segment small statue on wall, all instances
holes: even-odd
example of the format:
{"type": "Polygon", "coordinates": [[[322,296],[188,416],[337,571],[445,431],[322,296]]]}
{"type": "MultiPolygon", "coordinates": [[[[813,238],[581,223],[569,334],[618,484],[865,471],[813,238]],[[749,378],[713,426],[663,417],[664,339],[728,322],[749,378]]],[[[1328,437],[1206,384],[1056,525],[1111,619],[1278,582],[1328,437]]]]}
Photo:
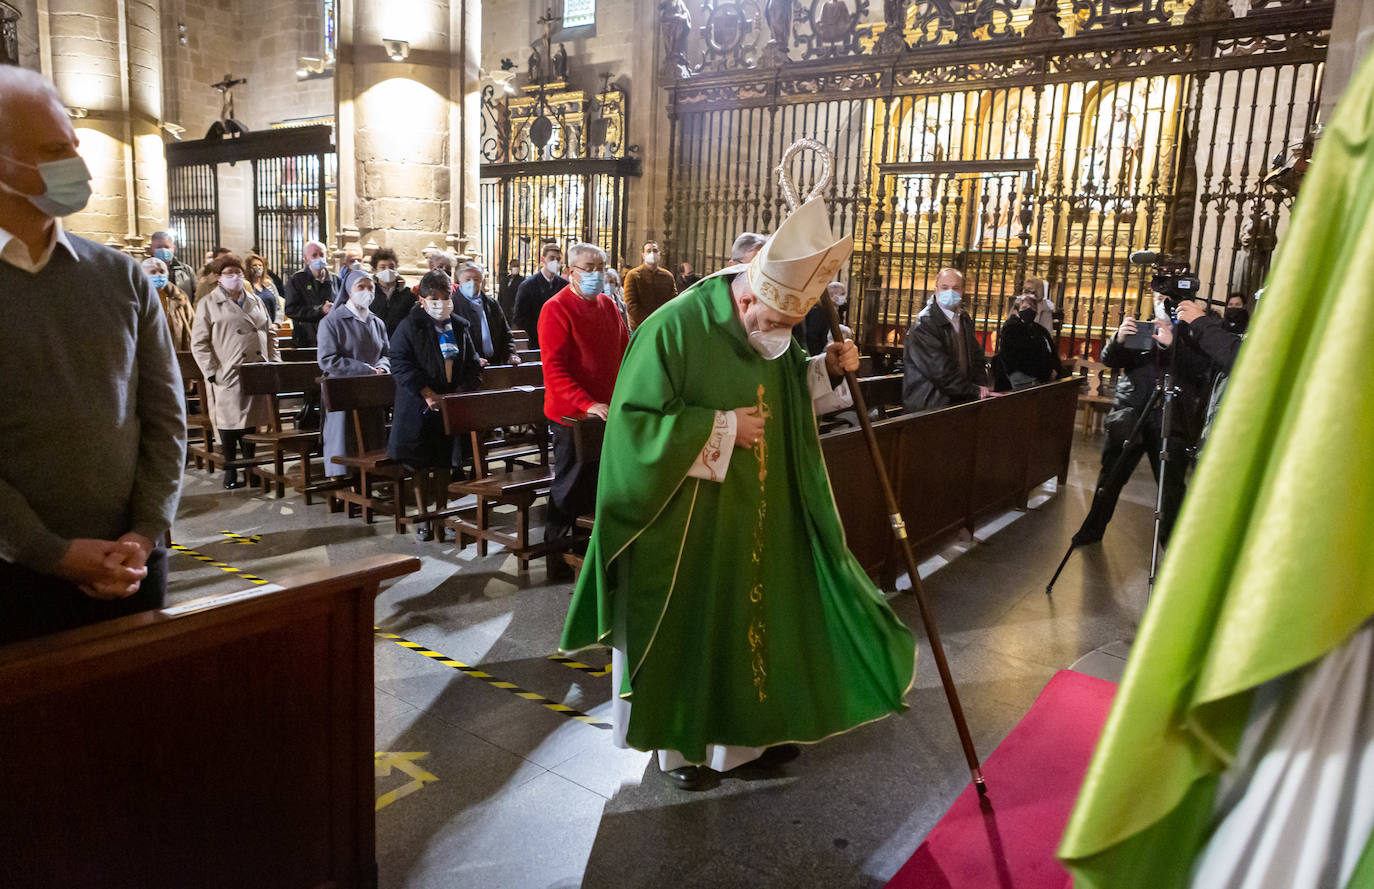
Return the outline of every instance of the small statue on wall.
{"type": "Polygon", "coordinates": [[[558,50],[553,54],[552,61],[553,72],[556,80],[566,82],[568,75],[568,56],[565,45],[560,43],[558,50]]]}
{"type": "Polygon", "coordinates": [[[537,48],[533,48],[527,62],[527,71],[531,83],[537,83],[543,80],[542,73],[542,58],[537,48]]]}
{"type": "Polygon", "coordinates": [[[684,0],[662,0],[660,7],[661,24],[666,50],[665,69],[680,78],[687,78],[690,74],[687,59],[687,44],[691,29],[691,17],[684,0]]]}

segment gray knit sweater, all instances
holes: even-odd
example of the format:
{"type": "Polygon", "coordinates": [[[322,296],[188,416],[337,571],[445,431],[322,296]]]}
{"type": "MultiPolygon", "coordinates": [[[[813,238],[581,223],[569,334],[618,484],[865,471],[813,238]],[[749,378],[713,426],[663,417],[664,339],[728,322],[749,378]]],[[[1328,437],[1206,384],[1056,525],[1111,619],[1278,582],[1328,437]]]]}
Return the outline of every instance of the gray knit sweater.
{"type": "Polygon", "coordinates": [[[0,558],[51,574],[72,538],[85,537],[112,540],[132,530],[159,542],[171,524],[177,507],[186,440],[182,382],[160,302],[134,258],[69,234],[79,261],[57,245],[47,266],[34,276],[0,260],[0,558]]]}

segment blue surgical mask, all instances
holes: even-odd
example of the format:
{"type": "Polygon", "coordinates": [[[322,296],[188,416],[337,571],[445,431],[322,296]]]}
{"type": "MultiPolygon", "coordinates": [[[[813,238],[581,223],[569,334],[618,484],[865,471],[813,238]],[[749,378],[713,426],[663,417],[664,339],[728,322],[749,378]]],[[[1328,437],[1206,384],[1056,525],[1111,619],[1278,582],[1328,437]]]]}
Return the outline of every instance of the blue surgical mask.
{"type": "Polygon", "coordinates": [[[6,189],[27,199],[44,214],[51,217],[63,217],[80,212],[86,208],[92,193],[91,174],[84,160],[79,156],[32,165],[10,158],[11,163],[37,170],[46,188],[42,195],[30,195],[19,192],[11,186],[1,183],[6,189]]]}
{"type": "Polygon", "coordinates": [[[962,301],[962,294],[956,290],[950,289],[937,291],[936,298],[941,307],[947,310],[952,311],[958,308],[962,301]]]}
{"type": "Polygon", "coordinates": [[[317,272],[325,268],[326,262],[325,258],[315,258],[310,261],[309,264],[310,269],[317,272]]]}
{"type": "Polygon", "coordinates": [[[476,295],[476,282],[472,280],[466,280],[459,283],[459,289],[462,294],[470,300],[476,295]]]}
{"type": "Polygon", "coordinates": [[[169,248],[156,248],[153,252],[155,257],[165,263],[171,263],[173,260],[173,251],[169,248]]]}
{"type": "Polygon", "coordinates": [[[587,295],[594,296],[602,293],[605,283],[605,275],[604,271],[598,271],[596,272],[584,272],[580,274],[579,284],[582,294],[587,295]]]}
{"type": "Polygon", "coordinates": [[[148,277],[154,288],[159,290],[167,286],[169,278],[167,274],[153,274],[148,277]]]}

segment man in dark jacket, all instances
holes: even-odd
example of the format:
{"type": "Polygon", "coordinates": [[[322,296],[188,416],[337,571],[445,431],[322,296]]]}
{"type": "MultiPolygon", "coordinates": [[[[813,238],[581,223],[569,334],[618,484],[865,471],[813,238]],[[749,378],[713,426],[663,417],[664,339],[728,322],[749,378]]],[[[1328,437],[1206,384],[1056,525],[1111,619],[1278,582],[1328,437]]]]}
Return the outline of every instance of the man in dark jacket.
{"type": "Polygon", "coordinates": [[[1105,420],[1106,442],[1092,507],[1087,518],[1072,539],[1075,546],[1100,541],[1122,490],[1143,455],[1148,457],[1157,482],[1161,476],[1160,454],[1163,437],[1161,401],[1153,398],[1158,383],[1173,364],[1173,385],[1177,387],[1163,470],[1163,499],[1160,540],[1166,544],[1184,496],[1186,476],[1199,436],[1209,385],[1209,360],[1190,336],[1176,336],[1163,295],[1155,294],[1156,329],[1151,348],[1142,350],[1126,348],[1125,338],[1137,332],[1137,322],[1128,316],[1101,352],[1101,363],[1123,371],[1117,384],[1115,404],[1105,420]],[[1132,441],[1130,434],[1148,407],[1140,434],[1132,441]]]}
{"type": "Polygon", "coordinates": [[[919,412],[993,396],[987,374],[985,354],[975,335],[973,320],[962,308],[964,281],[962,272],[947,267],[937,274],[935,296],[920,313],[905,337],[904,360],[903,405],[908,412],[919,412]]]}
{"type": "Polygon", "coordinates": [[[1208,438],[1244,338],[1244,331],[1248,323],[1248,314],[1243,306],[1243,295],[1232,294],[1228,299],[1225,319],[1207,311],[1197,301],[1186,301],[1180,304],[1177,314],[1183,335],[1205,355],[1210,363],[1210,391],[1202,429],[1199,438],[1199,446],[1208,438]],[[1243,318],[1236,316],[1234,304],[1240,296],[1240,311],[1246,312],[1243,318]]]}
{"type": "Polygon", "coordinates": [[[293,320],[293,343],[296,348],[314,348],[317,343],[317,329],[319,321],[332,310],[342,289],[340,279],[328,271],[325,246],[316,240],[306,243],[304,250],[306,268],[292,275],[287,281],[285,299],[285,313],[293,320]]]}
{"type": "Polygon", "coordinates": [[[498,303],[507,319],[513,318],[514,314],[516,296],[519,287],[526,278],[518,272],[519,266],[518,261],[512,260],[509,264],[507,273],[502,280],[498,296],[498,303]]]}
{"type": "Polygon", "coordinates": [[[517,328],[523,330],[529,338],[531,349],[539,349],[538,322],[544,304],[567,285],[569,281],[560,275],[562,252],[557,243],[547,243],[541,250],[541,269],[526,279],[517,289],[514,306],[514,322],[517,328]]]}
{"type": "Polygon", "coordinates": [[[519,357],[512,351],[512,338],[507,320],[499,305],[483,290],[484,276],[481,267],[472,262],[465,262],[459,267],[457,275],[458,291],[454,298],[455,312],[469,322],[469,333],[484,364],[501,365],[521,363],[519,357]]]}
{"type": "Polygon", "coordinates": [[[196,276],[191,268],[175,257],[175,244],[171,235],[164,231],[154,232],[149,241],[150,256],[160,259],[167,265],[170,280],[189,297],[193,296],[196,290],[196,276]]]}

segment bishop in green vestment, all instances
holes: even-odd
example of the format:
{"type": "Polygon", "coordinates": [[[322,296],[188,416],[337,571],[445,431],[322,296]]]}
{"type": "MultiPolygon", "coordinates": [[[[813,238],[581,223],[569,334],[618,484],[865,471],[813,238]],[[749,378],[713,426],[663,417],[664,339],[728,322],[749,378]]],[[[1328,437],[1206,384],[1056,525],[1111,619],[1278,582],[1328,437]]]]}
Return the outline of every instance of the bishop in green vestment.
{"type": "Polygon", "coordinates": [[[594,530],[561,642],[565,651],[608,643],[616,660],[617,732],[634,749],[675,752],[659,761],[665,771],[689,763],[728,768],[783,742],[815,742],[901,710],[914,674],[914,640],[847,548],[820,449],[815,414],[847,405],[847,388],[829,375],[840,355],[858,362],[852,343],[832,344],[828,354],[811,359],[790,337],[790,328],[817,299],[849,251],[850,239],[834,243],[821,201],[814,199],[791,216],[747,268],[739,265],[702,281],[654,313],[632,337],[611,404],[603,451],[594,530]],[[756,427],[740,414],[762,419],[762,435],[750,441],[756,427]]]}

